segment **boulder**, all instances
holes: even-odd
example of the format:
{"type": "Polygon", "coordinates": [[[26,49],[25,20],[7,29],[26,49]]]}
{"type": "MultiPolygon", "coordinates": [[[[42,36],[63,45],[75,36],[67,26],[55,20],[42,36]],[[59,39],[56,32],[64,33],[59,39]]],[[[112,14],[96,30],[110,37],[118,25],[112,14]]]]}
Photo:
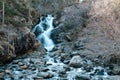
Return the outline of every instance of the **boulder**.
{"type": "Polygon", "coordinates": [[[12,58],[16,57],[16,54],[14,53],[15,49],[14,46],[9,43],[5,41],[1,41],[0,44],[0,64],[12,59],[12,58]]]}
{"type": "Polygon", "coordinates": [[[52,73],[48,72],[39,72],[37,76],[45,78],[52,78],[54,75],[52,73]]]}
{"type": "Polygon", "coordinates": [[[78,68],[82,67],[82,65],[83,59],[78,55],[75,56],[74,55],[70,61],[69,65],[72,67],[78,68]]]}
{"type": "Polygon", "coordinates": [[[40,49],[38,51],[42,53],[40,54],[44,54],[45,53],[44,49],[41,45],[39,41],[37,40],[36,39],[34,34],[30,32],[26,33],[22,33],[24,34],[20,33],[19,35],[14,32],[13,34],[11,31],[8,38],[7,35],[5,32],[1,32],[0,37],[1,37],[0,42],[0,64],[5,63],[10,61],[14,58],[18,56],[20,56],[27,53],[29,50],[34,50],[38,48],[40,49]]]}
{"type": "Polygon", "coordinates": [[[21,35],[21,37],[20,38],[16,38],[14,42],[13,40],[14,43],[15,51],[16,54],[23,54],[27,51],[31,49],[37,48],[40,44],[39,43],[36,39],[34,34],[32,33],[26,33],[28,34],[21,35]]]}

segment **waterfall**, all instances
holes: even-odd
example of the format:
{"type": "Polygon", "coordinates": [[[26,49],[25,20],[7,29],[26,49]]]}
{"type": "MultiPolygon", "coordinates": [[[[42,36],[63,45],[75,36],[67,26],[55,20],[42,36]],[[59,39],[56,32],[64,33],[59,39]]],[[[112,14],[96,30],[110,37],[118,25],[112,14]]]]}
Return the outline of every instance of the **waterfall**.
{"type": "Polygon", "coordinates": [[[51,31],[54,29],[53,24],[54,17],[51,15],[47,15],[47,17],[43,18],[45,17],[41,17],[40,20],[39,24],[38,24],[33,28],[32,32],[34,32],[34,34],[37,30],[38,28],[39,35],[37,37],[38,40],[40,40],[42,44],[47,51],[51,51],[54,47],[54,44],[51,38],[50,39],[51,31]]]}
{"type": "MultiPolygon", "coordinates": [[[[53,75],[55,76],[51,77],[52,78],[48,80],[65,80],[63,79],[68,80],[80,80],[80,78],[86,80],[90,80],[91,77],[92,79],[93,80],[97,80],[99,79],[99,75],[100,76],[106,79],[109,77],[107,73],[104,68],[97,66],[89,69],[89,66],[88,69],[91,71],[84,70],[87,69],[87,67],[83,67],[85,66],[78,68],[71,67],[67,64],[64,64],[60,59],[61,57],[50,56],[50,54],[53,52],[50,52],[54,47],[55,46],[51,38],[50,39],[51,33],[51,31],[54,29],[53,24],[54,17],[50,16],[52,15],[48,15],[45,17],[41,17],[40,20],[39,24],[38,24],[33,28],[32,32],[37,33],[37,39],[41,41],[42,44],[47,51],[46,53],[47,53],[44,58],[45,60],[45,66],[47,69],[46,73],[47,72],[48,72],[52,74],[53,75]]],[[[92,66],[92,62],[88,61],[91,63],[89,64],[88,63],[87,61],[83,61],[82,63],[86,64],[84,65],[90,65],[91,64],[92,66]]]]}

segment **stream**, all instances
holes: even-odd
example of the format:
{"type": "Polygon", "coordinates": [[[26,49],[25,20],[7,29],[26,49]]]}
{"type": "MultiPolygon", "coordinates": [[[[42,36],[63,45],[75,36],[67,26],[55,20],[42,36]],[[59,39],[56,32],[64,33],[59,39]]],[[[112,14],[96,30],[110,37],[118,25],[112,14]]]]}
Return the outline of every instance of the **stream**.
{"type": "Polygon", "coordinates": [[[86,69],[84,66],[82,66],[77,68],[73,67],[72,67],[68,64],[63,63],[60,59],[62,57],[52,57],[50,56],[54,47],[56,46],[51,38],[50,39],[51,32],[54,28],[53,23],[54,17],[52,15],[48,15],[45,17],[41,17],[40,20],[39,24],[38,24],[33,28],[32,32],[37,34],[37,37],[36,37],[42,44],[47,51],[45,56],[44,58],[45,64],[40,64],[41,60],[41,59],[30,58],[28,57],[24,59],[20,59],[12,60],[14,61],[9,64],[5,66],[7,67],[0,67],[0,71],[5,70],[6,74],[3,78],[0,79],[1,80],[115,80],[108,77],[110,77],[107,72],[108,69],[109,71],[109,68],[104,68],[100,66],[96,66],[88,67],[92,65],[93,65],[92,61],[88,60],[86,62],[88,65],[86,69]],[[20,66],[22,67],[19,67],[20,66]]]}
{"type": "MultiPolygon", "coordinates": [[[[88,73],[87,74],[85,70],[82,69],[84,68],[74,68],[70,67],[68,71],[66,71],[66,73],[61,76],[65,76],[64,75],[66,76],[62,79],[59,74],[61,71],[62,70],[66,69],[67,67],[68,69],[68,65],[65,64],[61,62],[59,58],[56,59],[53,57],[48,56],[52,53],[49,51],[53,51],[52,50],[55,46],[55,45],[51,38],[50,39],[51,32],[54,28],[53,23],[54,17],[53,17],[50,15],[47,16],[47,17],[43,19],[43,17],[40,18],[40,23],[38,25],[37,24],[33,30],[34,33],[36,31],[34,30],[38,27],[39,27],[42,33],[41,34],[37,36],[37,39],[41,41],[44,47],[47,51],[46,57],[45,58],[47,67],[49,70],[47,71],[51,73],[55,76],[50,79],[47,80],[66,80],[64,79],[71,80],[89,80],[90,78],[90,74],[95,73],[96,70],[101,70],[99,71],[103,70],[103,72],[100,72],[104,74],[101,75],[105,78],[109,76],[108,75],[106,72],[104,72],[104,68],[100,67],[95,67],[92,69],[94,70],[88,73]],[[85,79],[83,75],[83,79],[79,79],[80,74],[83,74],[88,75],[87,78],[86,77],[85,79]],[[76,79],[76,76],[78,76],[78,79],[76,79]],[[43,26],[44,23],[46,26],[43,26]]],[[[97,80],[96,78],[95,80],[97,80]]]]}

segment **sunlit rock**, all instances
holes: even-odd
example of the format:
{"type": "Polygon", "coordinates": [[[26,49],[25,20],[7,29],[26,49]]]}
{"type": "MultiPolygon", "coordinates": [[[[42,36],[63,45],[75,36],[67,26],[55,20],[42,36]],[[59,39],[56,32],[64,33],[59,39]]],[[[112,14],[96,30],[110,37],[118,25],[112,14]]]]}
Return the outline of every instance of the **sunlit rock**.
{"type": "Polygon", "coordinates": [[[78,68],[83,66],[81,64],[83,60],[80,56],[76,55],[78,56],[73,56],[71,60],[70,61],[69,65],[72,67],[78,68]]]}

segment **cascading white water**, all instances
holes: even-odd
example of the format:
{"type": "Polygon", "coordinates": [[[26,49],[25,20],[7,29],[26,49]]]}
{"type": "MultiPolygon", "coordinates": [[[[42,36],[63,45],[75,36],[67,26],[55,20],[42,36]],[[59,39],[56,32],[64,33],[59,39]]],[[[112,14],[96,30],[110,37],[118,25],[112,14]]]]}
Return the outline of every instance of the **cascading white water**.
{"type": "MultiPolygon", "coordinates": [[[[39,39],[43,45],[46,50],[47,48],[47,53],[45,57],[46,64],[48,69],[50,69],[47,71],[53,74],[55,74],[53,75],[55,76],[50,79],[48,80],[63,80],[65,79],[61,79],[60,74],[59,76],[59,72],[60,72],[69,66],[60,61],[60,59],[58,58],[55,59],[54,57],[50,57],[51,52],[50,52],[54,47],[55,46],[52,40],[51,38],[50,40],[51,31],[54,29],[53,24],[54,17],[53,17],[50,15],[48,15],[48,16],[44,18],[45,17],[41,17],[40,20],[39,24],[38,24],[33,28],[32,32],[35,32],[33,33],[37,32],[37,28],[38,29],[38,33],[39,33],[37,37],[38,41],[39,39]]],[[[86,73],[84,72],[86,71],[81,68],[73,68],[71,66],[69,71],[66,71],[66,79],[69,80],[79,80],[75,78],[77,77],[75,76],[78,76],[84,73],[85,75],[90,75],[92,72],[92,74],[96,72],[94,71],[99,68],[96,67],[93,71],[87,72],[86,73]]],[[[103,78],[104,76],[106,77],[108,76],[107,73],[104,73],[103,78]]],[[[87,78],[86,80],[88,80],[87,78]]],[[[96,78],[95,80],[97,80],[96,78]]]]}
{"type": "Polygon", "coordinates": [[[53,23],[54,17],[51,16],[53,15],[47,15],[49,16],[45,17],[45,20],[42,16],[40,19],[39,25],[38,23],[33,29],[32,32],[35,32],[37,28],[37,27],[41,30],[41,34],[37,36],[37,39],[41,41],[44,47],[47,51],[51,51],[54,47],[54,43],[53,43],[52,39],[50,39],[51,32],[53,29],[53,23]]]}

